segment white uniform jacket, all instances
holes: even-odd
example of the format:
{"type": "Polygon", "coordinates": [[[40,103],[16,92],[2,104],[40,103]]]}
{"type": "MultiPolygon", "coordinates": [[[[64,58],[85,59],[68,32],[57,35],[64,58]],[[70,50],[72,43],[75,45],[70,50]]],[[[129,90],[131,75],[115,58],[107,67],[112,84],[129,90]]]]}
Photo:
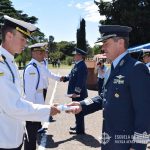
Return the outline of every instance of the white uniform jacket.
{"type": "Polygon", "coordinates": [[[0,93],[0,148],[11,149],[9,148],[14,148],[18,147],[22,143],[24,131],[24,121],[48,121],[50,112],[50,106],[48,105],[44,105],[34,104],[30,102],[29,102],[21,97],[21,90],[19,75],[17,69],[17,67],[14,61],[14,57],[7,51],[4,48],[0,47],[0,86],[1,84],[0,93]],[[6,58],[5,60],[7,61],[8,65],[6,65],[6,63],[2,57],[2,55],[6,58]],[[12,74],[13,73],[15,81],[13,83],[13,79],[12,74]],[[9,66],[11,68],[11,72],[9,68],[9,66]]]}
{"type": "Polygon", "coordinates": [[[31,59],[31,60],[27,66],[24,72],[24,90],[26,98],[27,99],[32,102],[36,104],[44,104],[43,90],[44,88],[43,69],[44,69],[42,64],[36,60],[35,59],[31,59]],[[36,64],[36,68],[33,64],[33,63],[36,64]]]}
{"type": "Polygon", "coordinates": [[[48,79],[50,78],[57,81],[60,81],[60,76],[56,74],[51,72],[48,68],[48,64],[47,60],[45,60],[42,62],[43,66],[43,73],[42,71],[43,75],[42,74],[43,78],[44,82],[43,80],[44,84],[44,88],[47,89],[48,88],[49,80],[48,79]]]}

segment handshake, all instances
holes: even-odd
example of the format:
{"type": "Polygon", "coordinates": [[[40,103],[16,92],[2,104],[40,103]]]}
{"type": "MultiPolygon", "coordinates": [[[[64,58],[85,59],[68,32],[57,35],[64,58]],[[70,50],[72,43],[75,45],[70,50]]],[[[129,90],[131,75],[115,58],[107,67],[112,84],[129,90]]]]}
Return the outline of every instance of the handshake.
{"type": "Polygon", "coordinates": [[[66,113],[70,113],[77,114],[81,112],[82,110],[82,108],[79,102],[74,102],[76,101],[72,102],[68,104],[55,104],[51,105],[51,111],[50,115],[53,116],[61,112],[61,111],[65,111],[66,113]]]}

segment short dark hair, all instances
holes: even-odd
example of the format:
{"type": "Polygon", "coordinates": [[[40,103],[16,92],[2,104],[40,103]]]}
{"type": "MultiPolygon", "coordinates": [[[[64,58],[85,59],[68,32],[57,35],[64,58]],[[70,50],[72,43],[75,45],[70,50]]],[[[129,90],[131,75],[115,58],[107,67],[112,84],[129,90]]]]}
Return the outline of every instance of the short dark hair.
{"type": "Polygon", "coordinates": [[[129,45],[129,37],[113,37],[114,42],[115,41],[119,41],[117,40],[122,39],[124,40],[124,45],[125,49],[128,49],[129,45]]]}
{"type": "Polygon", "coordinates": [[[3,26],[1,32],[2,30],[2,41],[5,41],[5,39],[7,32],[10,32],[15,34],[15,29],[13,27],[7,26],[3,25],[5,26],[3,26]]]}

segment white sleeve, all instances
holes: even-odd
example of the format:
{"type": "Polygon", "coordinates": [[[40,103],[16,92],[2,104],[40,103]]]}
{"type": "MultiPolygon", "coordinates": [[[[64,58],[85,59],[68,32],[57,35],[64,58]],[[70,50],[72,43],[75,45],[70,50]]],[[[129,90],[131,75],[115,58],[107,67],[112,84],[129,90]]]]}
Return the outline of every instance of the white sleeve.
{"type": "Polygon", "coordinates": [[[58,74],[53,73],[49,70],[45,68],[43,68],[44,72],[44,75],[49,78],[53,79],[57,81],[60,81],[61,76],[57,75],[58,74]]]}
{"type": "Polygon", "coordinates": [[[25,121],[39,121],[43,122],[44,121],[48,121],[50,113],[50,106],[48,105],[44,105],[34,104],[22,98],[20,94],[17,89],[16,85],[8,78],[7,73],[9,71],[4,68],[0,67],[1,76],[0,77],[0,84],[2,88],[1,89],[0,95],[1,99],[0,102],[0,109],[6,114],[12,118],[14,118],[25,121]]]}

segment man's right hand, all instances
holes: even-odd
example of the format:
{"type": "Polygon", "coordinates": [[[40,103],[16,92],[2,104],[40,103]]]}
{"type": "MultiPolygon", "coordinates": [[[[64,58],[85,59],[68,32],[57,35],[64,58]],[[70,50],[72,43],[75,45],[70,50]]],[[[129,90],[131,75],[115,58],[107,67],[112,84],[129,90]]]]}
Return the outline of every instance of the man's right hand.
{"type": "Polygon", "coordinates": [[[65,77],[66,76],[61,76],[60,78],[60,82],[64,81],[65,77]]]}
{"type": "Polygon", "coordinates": [[[52,105],[51,108],[50,116],[53,116],[60,113],[60,111],[57,107],[57,106],[52,105]]]}
{"type": "Polygon", "coordinates": [[[78,107],[72,107],[72,109],[66,111],[66,113],[70,113],[77,114],[81,112],[82,110],[82,108],[79,102],[76,101],[72,102],[66,105],[69,106],[80,106],[78,107]]]}

